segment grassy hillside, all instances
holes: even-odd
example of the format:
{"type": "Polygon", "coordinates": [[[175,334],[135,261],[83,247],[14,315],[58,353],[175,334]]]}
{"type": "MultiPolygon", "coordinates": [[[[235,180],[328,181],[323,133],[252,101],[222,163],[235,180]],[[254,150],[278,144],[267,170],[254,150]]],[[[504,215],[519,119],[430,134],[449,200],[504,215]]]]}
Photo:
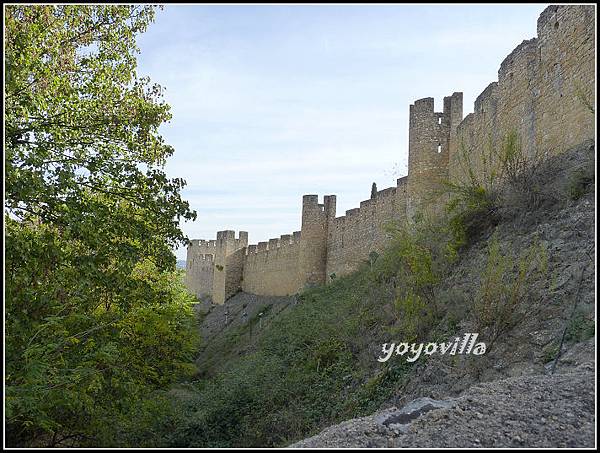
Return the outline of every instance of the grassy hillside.
{"type": "Polygon", "coordinates": [[[265,318],[260,322],[256,311],[246,323],[227,326],[202,353],[201,362],[205,367],[195,381],[180,385],[169,394],[169,413],[147,423],[145,431],[132,437],[140,445],[192,447],[239,447],[284,446],[343,420],[372,413],[377,409],[420,393],[430,395],[456,393],[470,384],[542,368],[556,357],[562,337],[566,346],[593,336],[594,272],[593,266],[594,146],[590,142],[544,164],[521,192],[512,184],[477,191],[467,187],[454,194],[446,216],[421,220],[413,225],[390,225],[391,243],[380,255],[372,254],[359,270],[328,285],[303,292],[296,303],[288,303],[269,318],[269,304],[262,307],[265,318]],[[464,332],[478,332],[490,348],[483,358],[457,357],[445,360],[423,357],[413,365],[397,357],[382,364],[376,360],[383,342],[432,342],[450,339],[464,332]]]}

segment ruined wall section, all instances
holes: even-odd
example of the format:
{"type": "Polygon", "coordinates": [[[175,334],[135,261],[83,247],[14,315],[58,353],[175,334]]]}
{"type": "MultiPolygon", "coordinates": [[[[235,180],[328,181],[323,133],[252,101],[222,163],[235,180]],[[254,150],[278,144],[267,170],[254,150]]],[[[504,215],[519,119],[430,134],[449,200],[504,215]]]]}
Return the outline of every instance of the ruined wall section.
{"type": "Polygon", "coordinates": [[[498,73],[498,82],[491,83],[475,101],[474,112],[466,117],[458,127],[455,142],[451,143],[449,162],[449,177],[455,181],[467,181],[469,168],[479,178],[485,178],[499,170],[503,146],[509,134],[515,133],[519,140],[521,152],[526,159],[540,159],[567,149],[595,136],[594,115],[586,104],[595,105],[595,56],[594,7],[590,5],[549,6],[539,17],[537,27],[539,37],[524,41],[509,54],[501,64],[498,73]]]}
{"type": "Polygon", "coordinates": [[[292,234],[282,235],[278,238],[248,246],[244,266],[242,286],[243,291],[254,294],[274,296],[282,296],[294,294],[304,285],[299,276],[300,250],[300,240],[301,232],[297,231],[292,234]]]}

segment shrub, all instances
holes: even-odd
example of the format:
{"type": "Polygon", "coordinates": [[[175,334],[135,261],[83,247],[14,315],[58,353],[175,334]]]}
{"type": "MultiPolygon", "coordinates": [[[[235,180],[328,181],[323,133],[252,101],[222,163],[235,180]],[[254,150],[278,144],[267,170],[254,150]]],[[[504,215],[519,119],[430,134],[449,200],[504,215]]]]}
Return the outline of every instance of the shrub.
{"type": "Polygon", "coordinates": [[[495,232],[488,243],[488,255],[487,262],[480,279],[479,290],[475,298],[473,312],[478,329],[486,332],[490,339],[490,348],[497,338],[510,330],[527,315],[528,311],[532,310],[535,302],[531,293],[532,282],[545,276],[547,271],[547,256],[546,249],[536,242],[522,252],[519,257],[515,258],[509,254],[503,254],[495,232]]]}
{"type": "Polygon", "coordinates": [[[587,340],[593,337],[595,333],[595,322],[587,316],[581,311],[577,311],[569,322],[565,335],[565,340],[575,342],[579,342],[587,340]]]}
{"type": "Polygon", "coordinates": [[[78,446],[106,444],[115,440],[114,421],[143,407],[142,402],[155,392],[194,373],[193,357],[197,347],[197,330],[192,309],[193,298],[184,289],[180,273],[160,271],[151,259],[139,261],[129,274],[120,278],[122,284],[118,289],[111,286],[113,275],[107,270],[103,277],[109,288],[95,284],[100,269],[84,261],[86,249],[81,243],[64,237],[57,230],[44,225],[26,225],[9,221],[7,246],[8,270],[13,282],[7,288],[6,314],[7,338],[6,413],[7,435],[12,445],[78,446]]]}
{"type": "Polygon", "coordinates": [[[582,197],[587,191],[590,185],[594,183],[594,168],[588,165],[581,168],[577,168],[569,174],[565,191],[568,198],[572,200],[576,200],[582,197]]]}
{"type": "Polygon", "coordinates": [[[456,234],[454,225],[448,223],[445,217],[429,217],[422,214],[414,224],[402,223],[388,226],[388,232],[391,237],[390,243],[371,268],[371,275],[376,282],[391,284],[395,319],[395,323],[390,331],[402,335],[408,340],[426,337],[446,313],[447,307],[439,302],[440,284],[458,258],[458,250],[463,243],[461,235],[456,234]]]}
{"type": "Polygon", "coordinates": [[[450,198],[445,209],[457,237],[465,243],[478,237],[478,233],[497,224],[501,217],[512,217],[538,207],[547,202],[555,203],[558,199],[547,183],[556,177],[555,170],[546,164],[547,152],[539,148],[527,151],[522,147],[521,140],[517,132],[513,130],[507,133],[499,146],[493,146],[490,138],[489,144],[471,151],[462,144],[455,156],[457,174],[454,181],[444,181],[443,188],[450,198]]]}

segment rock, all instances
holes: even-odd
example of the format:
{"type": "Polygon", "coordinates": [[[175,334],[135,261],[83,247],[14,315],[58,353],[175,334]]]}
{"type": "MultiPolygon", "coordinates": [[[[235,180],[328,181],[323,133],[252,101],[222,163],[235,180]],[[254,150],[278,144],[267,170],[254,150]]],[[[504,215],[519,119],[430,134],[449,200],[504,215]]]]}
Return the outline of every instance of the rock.
{"type": "Polygon", "coordinates": [[[400,409],[392,408],[361,419],[356,419],[328,428],[321,433],[292,445],[293,448],[352,447],[387,446],[393,448],[421,448],[450,447],[457,448],[480,447],[484,438],[486,447],[527,447],[531,448],[568,446],[572,447],[591,448],[595,443],[595,426],[594,393],[595,380],[593,364],[589,362],[560,374],[523,376],[478,385],[469,389],[461,397],[442,400],[422,398],[413,401],[400,409]],[[466,403],[474,404],[478,409],[474,412],[461,410],[461,406],[466,403]],[[382,427],[387,427],[386,434],[377,434],[382,427]],[[448,417],[440,417],[440,412],[444,412],[448,417]],[[472,437],[470,433],[477,433],[479,437],[472,437]]]}

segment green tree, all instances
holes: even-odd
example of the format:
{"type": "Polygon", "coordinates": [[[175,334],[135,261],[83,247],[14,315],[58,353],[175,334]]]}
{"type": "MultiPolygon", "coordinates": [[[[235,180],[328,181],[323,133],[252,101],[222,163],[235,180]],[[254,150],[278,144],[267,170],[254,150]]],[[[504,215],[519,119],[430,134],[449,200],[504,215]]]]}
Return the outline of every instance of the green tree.
{"type": "Polygon", "coordinates": [[[163,166],[173,150],[159,134],[158,127],[170,119],[169,107],[162,98],[162,88],[137,74],[136,38],[153,21],[155,10],[148,6],[14,5],[5,7],[5,178],[6,302],[5,309],[7,438],[12,445],[94,445],[100,442],[114,442],[114,417],[129,413],[143,399],[189,371],[195,345],[191,298],[185,292],[175,271],[173,248],[187,240],[178,226],[181,219],[195,219],[196,215],[179,195],[186,182],[166,177],[163,166]]]}

